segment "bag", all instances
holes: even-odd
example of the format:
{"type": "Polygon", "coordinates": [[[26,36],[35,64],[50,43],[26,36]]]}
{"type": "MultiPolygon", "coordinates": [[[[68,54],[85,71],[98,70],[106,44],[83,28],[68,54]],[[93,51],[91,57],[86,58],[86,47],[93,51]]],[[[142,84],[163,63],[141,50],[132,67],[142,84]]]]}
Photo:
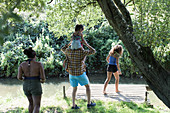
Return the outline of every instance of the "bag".
{"type": "Polygon", "coordinates": [[[66,58],[63,62],[63,68],[66,69],[64,70],[68,72],[68,59],[66,58]]]}

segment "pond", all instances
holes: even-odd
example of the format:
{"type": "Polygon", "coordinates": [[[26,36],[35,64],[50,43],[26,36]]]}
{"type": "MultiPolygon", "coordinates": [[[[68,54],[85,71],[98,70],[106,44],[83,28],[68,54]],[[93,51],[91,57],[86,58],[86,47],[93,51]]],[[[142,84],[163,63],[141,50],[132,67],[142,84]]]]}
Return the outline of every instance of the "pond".
{"type": "MultiPolygon", "coordinates": [[[[42,84],[43,88],[43,92],[44,92],[43,96],[48,97],[53,94],[57,92],[58,94],[62,94],[62,89],[64,85],[66,89],[67,90],[70,86],[68,77],[52,77],[47,79],[46,83],[42,84]]],[[[14,97],[18,95],[18,93],[21,93],[22,91],[22,81],[20,81],[16,79],[12,78],[14,79],[4,78],[6,79],[0,79],[0,88],[1,90],[0,97],[10,96],[14,97]]],[[[92,85],[93,84],[103,84],[106,78],[106,76],[105,74],[101,75],[96,74],[94,75],[89,75],[89,79],[92,85]]],[[[125,78],[120,76],[120,84],[145,84],[147,83],[143,80],[145,79],[135,79],[125,78]]],[[[114,84],[114,77],[112,77],[112,81],[111,79],[110,84],[114,84]]]]}

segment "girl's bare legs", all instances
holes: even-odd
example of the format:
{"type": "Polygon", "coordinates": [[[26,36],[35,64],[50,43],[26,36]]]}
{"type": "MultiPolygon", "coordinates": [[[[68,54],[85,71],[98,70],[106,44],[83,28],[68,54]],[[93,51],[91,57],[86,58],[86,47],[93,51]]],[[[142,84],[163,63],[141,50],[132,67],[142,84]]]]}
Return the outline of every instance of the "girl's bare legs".
{"type": "Polygon", "coordinates": [[[112,75],[113,72],[107,72],[107,78],[104,84],[103,94],[106,94],[106,88],[111,79],[112,75]]]}
{"type": "Polygon", "coordinates": [[[114,73],[115,81],[115,87],[116,91],[115,89],[116,93],[121,92],[118,90],[119,80],[119,75],[118,71],[114,73]]]}

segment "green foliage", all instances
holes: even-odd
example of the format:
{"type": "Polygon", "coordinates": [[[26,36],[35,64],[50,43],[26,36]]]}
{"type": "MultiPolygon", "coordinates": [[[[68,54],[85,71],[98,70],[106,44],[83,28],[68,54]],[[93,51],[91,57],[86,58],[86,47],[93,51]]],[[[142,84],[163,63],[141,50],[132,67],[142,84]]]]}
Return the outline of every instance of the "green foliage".
{"type": "MultiPolygon", "coordinates": [[[[46,75],[52,76],[52,75],[56,76],[65,74],[64,73],[64,71],[62,67],[62,61],[64,60],[65,56],[60,50],[62,46],[63,46],[68,43],[67,37],[66,36],[62,36],[59,38],[55,37],[53,33],[48,30],[48,24],[41,22],[37,24],[30,24],[25,22],[21,24],[17,23],[13,23],[11,27],[16,32],[13,32],[8,36],[3,39],[6,41],[1,47],[2,48],[0,52],[1,57],[0,61],[1,67],[1,76],[5,76],[7,77],[9,76],[16,77],[17,73],[17,69],[20,63],[27,59],[25,55],[23,54],[23,50],[31,46],[36,51],[37,55],[37,61],[41,61],[44,65],[44,70],[45,68],[46,75]]],[[[116,45],[117,44],[121,44],[124,48],[124,53],[121,59],[120,60],[121,69],[124,75],[129,76],[133,73],[139,71],[135,68],[128,68],[130,67],[134,67],[129,57],[129,54],[122,43],[119,39],[117,35],[114,31],[109,25],[107,21],[103,22],[103,23],[87,29],[83,32],[85,38],[91,46],[95,48],[97,52],[95,55],[90,55],[92,56],[87,57],[86,63],[88,68],[87,68],[90,73],[104,73],[106,70],[106,64],[107,66],[106,58],[112,46],[116,45]]]]}
{"type": "Polygon", "coordinates": [[[150,47],[152,50],[156,59],[166,68],[167,68],[166,64],[168,63],[169,65],[170,61],[169,50],[170,50],[169,41],[170,40],[169,23],[170,23],[169,18],[170,17],[168,4],[170,4],[170,1],[166,0],[137,0],[136,3],[137,9],[135,9],[136,15],[134,19],[134,29],[135,29],[134,33],[136,37],[136,38],[142,45],[150,47]]]}
{"type": "Polygon", "coordinates": [[[130,76],[130,75],[135,73],[136,74],[140,74],[138,69],[134,66],[131,60],[128,52],[121,41],[120,42],[119,38],[116,33],[113,29],[112,26],[111,28],[106,20],[105,22],[103,22],[101,26],[96,27],[86,30],[84,34],[86,34],[85,37],[85,38],[90,45],[96,49],[96,54],[88,57],[87,58],[86,63],[87,61],[87,67],[91,73],[105,73],[106,71],[107,61],[106,63],[106,58],[109,52],[112,47],[118,44],[122,45],[124,50],[123,56],[119,59],[121,60],[119,61],[122,72],[125,76],[130,76]]]}
{"type": "Polygon", "coordinates": [[[16,22],[20,21],[19,22],[23,21],[23,18],[28,17],[26,18],[30,18],[34,16],[38,17],[41,12],[42,14],[44,7],[45,9],[45,0],[29,0],[25,1],[21,0],[0,0],[0,42],[1,44],[3,42],[3,38],[8,35],[9,35],[11,31],[12,33],[12,29],[10,27],[9,23],[12,22],[16,22]],[[25,13],[21,12],[24,11],[25,13]]]}
{"type": "MultiPolygon", "coordinates": [[[[46,74],[47,75],[56,75],[56,76],[63,72],[62,67],[61,57],[55,49],[51,47],[49,43],[53,41],[48,37],[50,36],[44,36],[40,35],[40,38],[36,37],[36,39],[35,41],[30,38],[32,37],[24,35],[18,36],[18,32],[17,34],[9,37],[12,39],[8,39],[12,41],[6,41],[1,48],[2,48],[0,53],[1,57],[0,61],[1,69],[0,74],[1,72],[1,76],[3,76],[10,77],[8,76],[16,77],[18,70],[17,70],[20,63],[27,59],[25,55],[23,54],[23,50],[29,47],[33,47],[37,54],[37,60],[42,62],[43,63],[46,74]]],[[[43,32],[42,34],[44,34],[43,32]]]]}
{"type": "Polygon", "coordinates": [[[63,0],[57,1],[59,0],[54,0],[53,4],[48,5],[46,13],[48,17],[47,20],[47,22],[50,26],[50,30],[54,32],[55,36],[59,37],[63,35],[65,35],[68,37],[70,37],[70,33],[72,33],[76,24],[83,24],[86,28],[85,29],[92,27],[99,24],[104,18],[104,16],[101,10],[96,1],[92,0],[63,0]]]}
{"type": "Polygon", "coordinates": [[[8,41],[4,43],[2,48],[1,51],[0,56],[1,54],[1,73],[4,73],[1,76],[5,74],[5,76],[14,76],[14,78],[17,74],[17,69],[18,65],[23,61],[25,57],[22,56],[24,56],[23,53],[22,48],[24,48],[28,42],[24,39],[26,39],[26,37],[17,37],[15,41],[12,42],[8,41]],[[19,42],[23,41],[22,42],[22,43],[19,42]],[[14,68],[15,66],[16,68],[14,68]]]}

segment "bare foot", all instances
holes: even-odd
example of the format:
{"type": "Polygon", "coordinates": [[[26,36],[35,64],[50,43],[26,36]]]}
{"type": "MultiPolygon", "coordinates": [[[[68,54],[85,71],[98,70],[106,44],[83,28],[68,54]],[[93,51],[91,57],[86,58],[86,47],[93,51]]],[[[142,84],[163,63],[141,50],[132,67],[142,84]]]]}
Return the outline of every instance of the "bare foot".
{"type": "Polygon", "coordinates": [[[103,91],[103,94],[106,95],[107,95],[106,91],[103,91]]]}

